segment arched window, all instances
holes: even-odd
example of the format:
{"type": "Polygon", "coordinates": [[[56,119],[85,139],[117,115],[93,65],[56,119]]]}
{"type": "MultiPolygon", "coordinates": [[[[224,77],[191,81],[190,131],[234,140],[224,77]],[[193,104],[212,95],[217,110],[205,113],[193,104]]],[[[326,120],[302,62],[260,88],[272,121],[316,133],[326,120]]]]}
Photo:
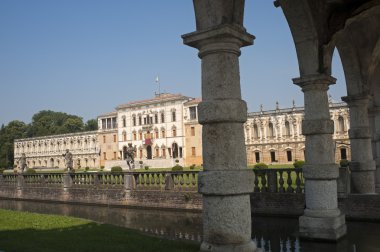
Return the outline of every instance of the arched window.
{"type": "Polygon", "coordinates": [[[123,131],[123,141],[127,141],[127,135],[125,131],[123,131]]]}
{"type": "Polygon", "coordinates": [[[285,136],[290,136],[291,135],[290,130],[290,125],[288,121],[286,121],[285,124],[285,136]]]}
{"type": "Polygon", "coordinates": [[[257,125],[255,124],[254,123],[253,132],[254,130],[253,135],[255,139],[258,139],[259,138],[259,134],[257,125]]]}
{"type": "Polygon", "coordinates": [[[339,126],[338,131],[338,133],[343,133],[345,128],[344,121],[343,117],[341,116],[339,116],[338,119],[338,128],[339,126]]]}
{"type": "Polygon", "coordinates": [[[133,115],[132,120],[132,125],[135,126],[136,126],[136,117],[137,116],[133,115]]]}
{"type": "Polygon", "coordinates": [[[268,133],[268,137],[274,137],[274,133],[273,124],[271,123],[270,122],[268,126],[269,132],[268,133]]]}
{"type": "Polygon", "coordinates": [[[126,127],[126,117],[124,116],[123,115],[122,120],[123,127],[126,127]]]}

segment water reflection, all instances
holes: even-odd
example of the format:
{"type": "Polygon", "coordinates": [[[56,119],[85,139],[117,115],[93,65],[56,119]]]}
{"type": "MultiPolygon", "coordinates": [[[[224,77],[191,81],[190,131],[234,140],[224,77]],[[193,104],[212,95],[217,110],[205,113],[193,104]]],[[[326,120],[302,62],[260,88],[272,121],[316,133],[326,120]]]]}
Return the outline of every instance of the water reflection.
{"type": "MultiPolygon", "coordinates": [[[[41,213],[57,214],[78,217],[109,224],[116,225],[138,230],[142,232],[165,237],[171,239],[181,239],[201,242],[202,222],[202,213],[181,212],[157,210],[130,209],[110,207],[76,205],[52,203],[45,203],[9,200],[0,200],[0,208],[41,213]]],[[[263,217],[255,216],[252,221],[253,228],[252,237],[259,246],[266,252],[367,252],[380,252],[380,223],[348,222],[347,226],[348,230],[348,235],[336,243],[320,243],[300,240],[297,233],[298,227],[298,218],[285,218],[263,217]]]]}

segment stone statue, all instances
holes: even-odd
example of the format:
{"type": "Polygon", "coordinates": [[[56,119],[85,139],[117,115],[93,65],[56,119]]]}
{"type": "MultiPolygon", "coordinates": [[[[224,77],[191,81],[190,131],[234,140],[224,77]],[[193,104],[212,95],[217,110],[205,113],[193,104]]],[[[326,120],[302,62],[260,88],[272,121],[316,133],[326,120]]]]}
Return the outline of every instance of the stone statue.
{"type": "Polygon", "coordinates": [[[134,156],[136,152],[136,148],[131,146],[133,145],[130,143],[129,143],[127,148],[125,152],[124,153],[124,157],[129,167],[129,169],[134,169],[135,165],[134,167],[134,156]],[[132,163],[132,167],[131,165],[132,163]]]}
{"type": "Polygon", "coordinates": [[[67,171],[72,172],[74,170],[73,167],[73,156],[71,152],[67,149],[65,154],[63,154],[61,155],[65,158],[65,162],[67,170],[67,171]]]}
{"type": "Polygon", "coordinates": [[[26,161],[26,157],[25,153],[22,153],[21,157],[19,159],[19,163],[22,174],[24,172],[26,172],[27,165],[26,161]]]}

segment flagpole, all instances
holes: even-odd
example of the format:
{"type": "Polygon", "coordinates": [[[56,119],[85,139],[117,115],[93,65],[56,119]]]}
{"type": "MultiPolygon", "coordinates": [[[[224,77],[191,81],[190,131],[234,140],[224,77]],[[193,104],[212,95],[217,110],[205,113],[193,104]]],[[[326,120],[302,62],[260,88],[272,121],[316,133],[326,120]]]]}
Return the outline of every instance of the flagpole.
{"type": "Polygon", "coordinates": [[[157,75],[156,80],[156,81],[158,84],[158,95],[160,98],[160,84],[159,75],[157,75]]]}

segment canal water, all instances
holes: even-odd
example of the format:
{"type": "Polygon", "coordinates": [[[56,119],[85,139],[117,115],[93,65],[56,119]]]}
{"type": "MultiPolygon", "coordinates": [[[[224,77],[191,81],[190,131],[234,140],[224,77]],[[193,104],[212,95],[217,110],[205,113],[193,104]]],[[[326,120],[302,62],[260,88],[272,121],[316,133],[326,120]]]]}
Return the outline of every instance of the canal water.
{"type": "MultiPolygon", "coordinates": [[[[62,215],[77,217],[88,219],[102,223],[106,223],[138,230],[142,232],[171,239],[176,239],[191,240],[197,242],[201,242],[202,232],[202,214],[200,213],[177,211],[131,209],[112,207],[79,205],[23,201],[7,200],[0,199],[0,208],[13,210],[62,215]]],[[[376,252],[380,252],[380,222],[348,222],[348,235],[336,243],[325,243],[300,240],[297,235],[298,226],[298,222],[297,218],[281,218],[254,216],[252,226],[253,226],[252,237],[259,246],[266,252],[376,252]]]]}

